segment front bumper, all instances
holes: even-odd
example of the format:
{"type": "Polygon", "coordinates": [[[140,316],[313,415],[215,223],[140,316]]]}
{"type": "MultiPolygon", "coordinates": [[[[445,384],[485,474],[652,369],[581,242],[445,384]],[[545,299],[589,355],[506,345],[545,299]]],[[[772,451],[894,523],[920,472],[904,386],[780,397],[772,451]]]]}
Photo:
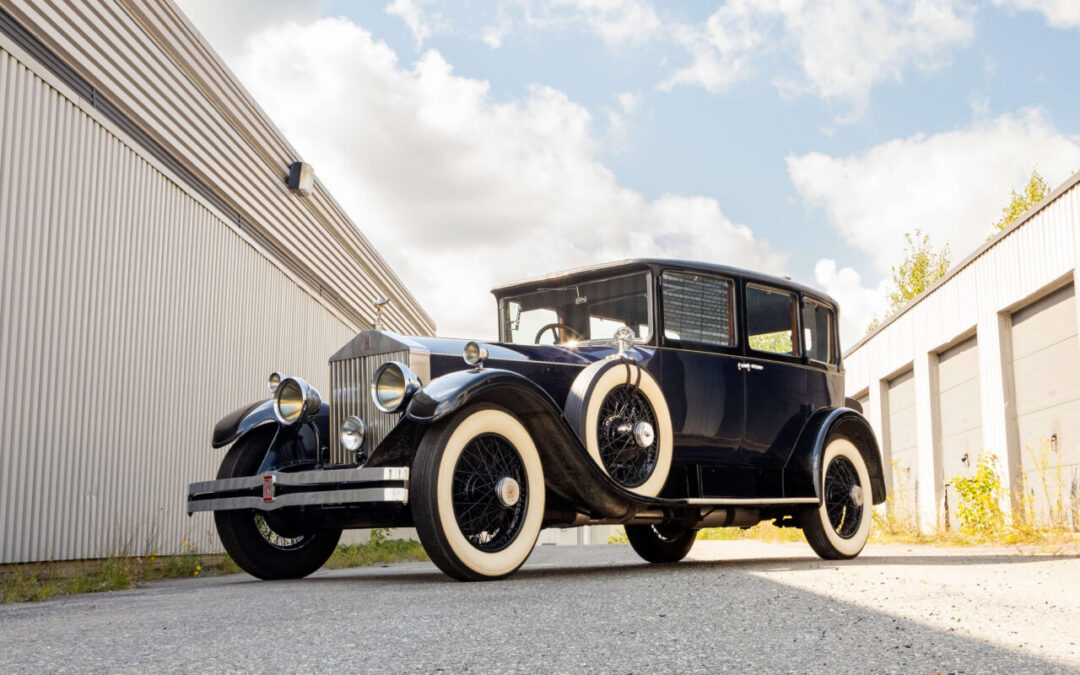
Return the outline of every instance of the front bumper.
{"type": "Polygon", "coordinates": [[[408,467],[382,467],[378,468],[354,468],[284,472],[273,471],[251,476],[193,483],[188,488],[187,513],[248,509],[267,511],[290,507],[325,505],[348,506],[362,504],[408,504],[409,471],[408,467]]]}

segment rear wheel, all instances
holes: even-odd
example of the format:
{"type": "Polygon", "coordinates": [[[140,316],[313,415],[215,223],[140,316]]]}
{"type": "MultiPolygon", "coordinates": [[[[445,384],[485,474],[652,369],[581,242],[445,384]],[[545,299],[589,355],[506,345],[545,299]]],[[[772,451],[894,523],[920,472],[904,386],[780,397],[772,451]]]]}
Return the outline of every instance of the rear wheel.
{"type": "Polygon", "coordinates": [[[856,557],[864,547],[869,535],[872,519],[871,492],[869,474],[861,454],[851,441],[842,437],[836,437],[829,442],[823,458],[822,471],[822,502],[820,506],[807,508],[800,512],[799,520],[807,540],[815,552],[823,559],[847,559],[856,557]]]}
{"type": "Polygon", "coordinates": [[[421,542],[432,561],[449,576],[462,581],[492,580],[506,577],[518,569],[530,555],[541,529],[545,500],[545,485],[539,453],[529,433],[514,415],[499,407],[483,405],[466,408],[451,419],[428,430],[420,444],[412,468],[410,496],[414,523],[421,542]]]}
{"type": "Polygon", "coordinates": [[[661,524],[657,525],[629,525],[625,526],[627,537],[633,549],[645,560],[652,563],[671,563],[680,561],[688,554],[692,547],[696,538],[697,530],[671,524],[661,524]]]}
{"type": "MultiPolygon", "coordinates": [[[[332,554],[340,538],[341,530],[310,532],[297,527],[276,511],[242,510],[216,511],[214,517],[219,536],[228,554],[243,570],[260,579],[288,579],[305,577],[320,568],[332,554]]],[[[255,475],[258,470],[266,451],[266,441],[261,434],[256,433],[237,442],[227,453],[220,466],[217,478],[221,479],[255,475]]]]}

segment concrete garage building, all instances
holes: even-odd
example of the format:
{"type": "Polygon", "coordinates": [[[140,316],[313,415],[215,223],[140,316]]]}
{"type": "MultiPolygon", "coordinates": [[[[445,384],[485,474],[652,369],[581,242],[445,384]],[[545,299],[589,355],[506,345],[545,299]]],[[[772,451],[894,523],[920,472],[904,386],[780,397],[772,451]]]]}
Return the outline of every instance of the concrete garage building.
{"type": "Polygon", "coordinates": [[[307,194],[286,185],[291,166],[301,159],[170,0],[75,2],[0,0],[0,383],[0,563],[99,557],[116,552],[179,552],[184,541],[205,551],[219,549],[210,518],[183,516],[186,484],[213,477],[222,454],[208,447],[212,425],[225,413],[266,395],[265,378],[274,369],[302,376],[326,393],[329,355],[374,319],[373,301],[384,296],[393,300],[382,318],[387,329],[409,334],[433,334],[433,322],[317,179],[307,194]]]}
{"type": "Polygon", "coordinates": [[[955,477],[973,471],[980,454],[991,453],[998,458],[1003,481],[1013,496],[1013,507],[1032,508],[1039,519],[1058,518],[1074,530],[1080,528],[1080,346],[1076,281],[1080,250],[1080,177],[1078,173],[1006,230],[989,240],[898,314],[861,340],[845,355],[847,394],[860,400],[881,441],[894,508],[909,509],[924,530],[955,524],[955,493],[949,484],[955,477]]]}

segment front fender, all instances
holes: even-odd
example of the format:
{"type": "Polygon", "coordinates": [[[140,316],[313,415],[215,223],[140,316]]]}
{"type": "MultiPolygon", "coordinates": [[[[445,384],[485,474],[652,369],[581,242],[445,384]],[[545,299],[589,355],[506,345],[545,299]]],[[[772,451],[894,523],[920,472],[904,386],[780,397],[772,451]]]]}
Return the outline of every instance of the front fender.
{"type": "Polygon", "coordinates": [[[229,444],[260,426],[267,424],[279,425],[274,413],[272,399],[266,399],[233,411],[221,419],[214,427],[212,439],[212,447],[219,448],[229,444]]]}
{"type": "Polygon", "coordinates": [[[850,408],[823,409],[814,414],[805,426],[785,467],[784,476],[784,496],[792,498],[799,497],[812,497],[820,499],[822,461],[826,445],[832,435],[841,435],[849,439],[860,451],[870,476],[873,504],[880,504],[886,500],[886,490],[880,450],[875,436],[869,423],[861,414],[850,408]]]}
{"type": "Polygon", "coordinates": [[[433,380],[414,396],[407,409],[404,422],[399,427],[410,427],[419,439],[425,427],[448,417],[468,404],[496,404],[509,410],[519,418],[535,441],[540,454],[549,495],[556,497],[558,502],[596,517],[625,518],[643,506],[643,500],[617,485],[591,458],[566,420],[561,408],[547,392],[520,374],[500,369],[487,368],[454,372],[433,380]]]}
{"type": "Polygon", "coordinates": [[[260,470],[267,470],[305,464],[316,464],[328,451],[330,416],[330,406],[324,401],[315,415],[299,424],[287,426],[280,424],[274,413],[272,400],[264,400],[234,411],[220,420],[214,427],[212,442],[213,448],[219,448],[234,442],[257,431],[266,435],[267,457],[260,470]]]}
{"type": "Polygon", "coordinates": [[[456,371],[433,380],[412,398],[406,410],[406,418],[414,423],[431,424],[450,415],[471,401],[481,397],[485,391],[504,387],[521,395],[539,398],[553,411],[561,415],[561,411],[549,394],[524,376],[508,370],[489,368],[490,369],[456,371]]]}

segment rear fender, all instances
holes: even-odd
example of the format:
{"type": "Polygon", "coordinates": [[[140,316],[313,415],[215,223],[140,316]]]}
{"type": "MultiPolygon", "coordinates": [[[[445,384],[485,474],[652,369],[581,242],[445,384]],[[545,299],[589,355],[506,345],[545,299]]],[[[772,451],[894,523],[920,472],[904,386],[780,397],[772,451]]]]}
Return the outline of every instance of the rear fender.
{"type": "Polygon", "coordinates": [[[805,426],[788,461],[784,474],[784,496],[789,498],[808,497],[821,498],[820,491],[823,454],[828,443],[833,437],[839,436],[849,439],[861,453],[870,477],[873,504],[880,504],[886,500],[886,488],[880,450],[875,436],[869,423],[861,414],[849,408],[822,409],[814,414],[805,426]]]}
{"type": "Polygon", "coordinates": [[[547,392],[520,374],[500,369],[487,368],[480,370],[458,371],[433,380],[414,396],[407,409],[404,419],[380,447],[386,446],[393,435],[415,433],[420,429],[448,418],[468,405],[483,403],[495,404],[510,410],[523,423],[534,440],[541,457],[548,492],[569,507],[585,510],[595,517],[622,518],[631,515],[638,507],[635,497],[613,482],[591,458],[567,422],[560,407],[547,392]]]}

